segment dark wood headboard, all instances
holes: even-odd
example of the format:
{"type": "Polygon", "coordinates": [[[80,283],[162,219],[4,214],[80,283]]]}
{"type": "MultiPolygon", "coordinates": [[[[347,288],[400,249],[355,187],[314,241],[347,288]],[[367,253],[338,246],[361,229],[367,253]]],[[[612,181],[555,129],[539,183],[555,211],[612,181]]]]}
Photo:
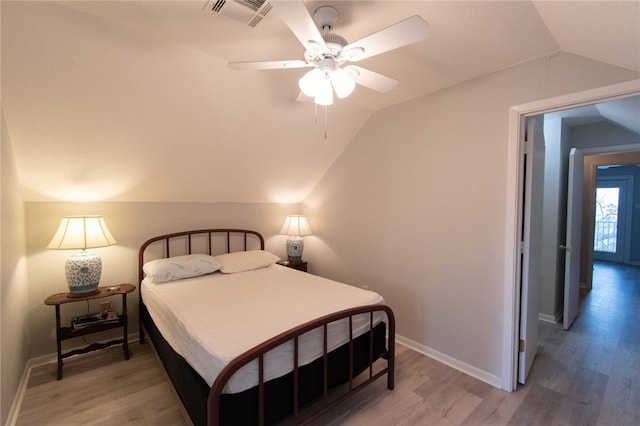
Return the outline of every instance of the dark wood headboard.
{"type": "Polygon", "coordinates": [[[175,256],[191,254],[205,254],[214,255],[254,249],[264,250],[264,239],[260,233],[251,230],[237,229],[202,229],[172,233],[151,238],[141,245],[138,258],[139,276],[139,283],[144,279],[143,265],[145,261],[157,258],[167,258],[175,256]]]}

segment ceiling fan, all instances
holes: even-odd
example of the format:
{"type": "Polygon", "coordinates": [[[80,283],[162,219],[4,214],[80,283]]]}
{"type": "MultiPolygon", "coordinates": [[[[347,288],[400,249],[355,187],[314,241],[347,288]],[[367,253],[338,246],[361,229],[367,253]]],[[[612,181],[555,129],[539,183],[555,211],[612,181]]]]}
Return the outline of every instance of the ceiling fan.
{"type": "Polygon", "coordinates": [[[398,81],[392,78],[356,65],[350,64],[427,38],[428,24],[422,17],[415,15],[349,44],[343,37],[331,32],[339,15],[335,8],[328,6],[319,7],[311,17],[302,1],[272,0],[271,5],[305,48],[304,60],[286,60],[247,62],[231,62],[227,65],[234,70],[256,70],[302,68],[312,67],[298,82],[302,93],[314,99],[315,103],[321,105],[331,105],[333,101],[333,91],[340,98],[346,97],[354,90],[356,83],[382,93],[388,92],[397,86],[398,81]]]}

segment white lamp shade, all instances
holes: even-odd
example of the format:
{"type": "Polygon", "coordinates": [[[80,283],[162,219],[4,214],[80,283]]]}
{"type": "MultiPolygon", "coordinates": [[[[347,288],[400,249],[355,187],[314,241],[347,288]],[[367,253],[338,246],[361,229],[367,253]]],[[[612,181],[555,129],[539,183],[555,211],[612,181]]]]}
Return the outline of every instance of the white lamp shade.
{"type": "Polygon", "coordinates": [[[57,231],[47,247],[49,249],[82,249],[102,247],[108,246],[116,244],[116,241],[108,229],[102,216],[67,216],[62,219],[57,231]]]}
{"type": "Polygon", "coordinates": [[[352,93],[355,88],[356,84],[354,80],[345,70],[339,68],[331,73],[331,81],[334,89],[338,97],[342,99],[348,96],[352,93]]]}
{"type": "Polygon", "coordinates": [[[310,97],[315,97],[324,78],[324,73],[317,68],[315,68],[305,74],[299,81],[299,86],[302,92],[306,95],[310,97]]]}
{"type": "Polygon", "coordinates": [[[280,229],[280,234],[284,235],[295,236],[304,236],[312,234],[308,221],[306,217],[301,215],[291,215],[286,218],[283,226],[281,230],[280,229]]]}
{"type": "Polygon", "coordinates": [[[327,75],[321,82],[320,88],[316,94],[314,102],[319,105],[333,105],[333,90],[330,78],[327,75]]]}

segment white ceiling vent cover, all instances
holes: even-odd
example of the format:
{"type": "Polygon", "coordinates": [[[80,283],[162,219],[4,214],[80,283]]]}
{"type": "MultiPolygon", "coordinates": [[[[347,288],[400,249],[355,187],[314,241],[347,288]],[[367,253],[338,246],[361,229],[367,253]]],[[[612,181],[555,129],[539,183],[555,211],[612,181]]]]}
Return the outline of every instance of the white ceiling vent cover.
{"type": "Polygon", "coordinates": [[[208,0],[205,7],[215,13],[221,14],[228,17],[243,23],[253,28],[257,26],[272,8],[268,0],[208,0]]]}

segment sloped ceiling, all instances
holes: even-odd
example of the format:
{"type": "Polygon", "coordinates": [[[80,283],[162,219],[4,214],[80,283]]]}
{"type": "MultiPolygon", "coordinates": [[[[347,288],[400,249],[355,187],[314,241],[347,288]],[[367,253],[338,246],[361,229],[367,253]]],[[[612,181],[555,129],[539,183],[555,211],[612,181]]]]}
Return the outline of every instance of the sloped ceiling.
{"type": "Polygon", "coordinates": [[[594,123],[607,122],[634,133],[640,135],[640,96],[633,96],[624,98],[611,100],[595,104],[555,112],[545,115],[545,117],[554,118],[562,118],[564,123],[572,127],[577,126],[594,123]]]}
{"type": "Polygon", "coordinates": [[[204,9],[205,0],[195,1],[120,1],[20,2],[2,1],[2,105],[26,200],[95,200],[217,202],[300,202],[375,110],[428,94],[540,56],[566,51],[640,72],[640,2],[557,2],[309,1],[304,3],[311,13],[320,5],[332,5],[341,13],[335,31],[351,42],[417,13],[430,23],[429,39],[358,63],[400,81],[398,88],[384,95],[359,86],[351,97],[316,111],[313,104],[297,102],[297,80],[305,70],[233,71],[226,66],[228,61],[302,59],[302,47],[273,10],[255,29],[204,9]]]}

